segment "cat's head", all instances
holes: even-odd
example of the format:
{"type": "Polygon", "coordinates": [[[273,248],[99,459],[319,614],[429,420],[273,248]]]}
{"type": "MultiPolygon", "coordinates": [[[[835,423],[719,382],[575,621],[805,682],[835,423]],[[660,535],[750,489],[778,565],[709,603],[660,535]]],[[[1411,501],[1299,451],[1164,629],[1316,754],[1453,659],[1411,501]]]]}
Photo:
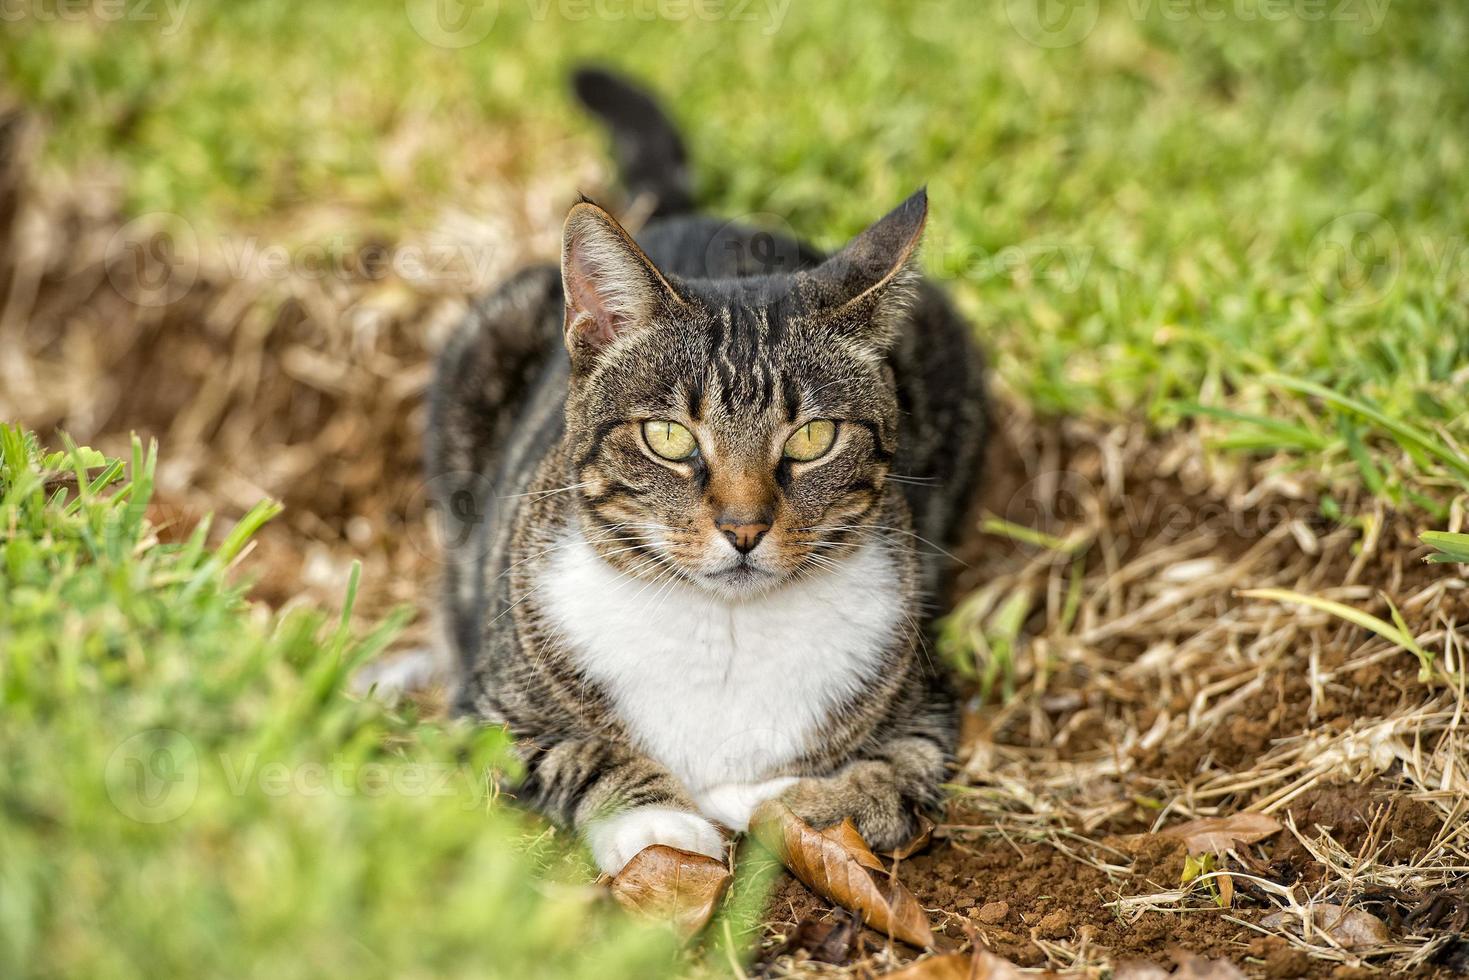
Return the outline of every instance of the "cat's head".
{"type": "Polygon", "coordinates": [[[821,265],[795,274],[720,280],[677,280],[661,272],[611,216],[590,202],[575,205],[566,221],[562,266],[572,378],[566,418],[575,490],[586,536],[606,560],[640,577],[678,576],[728,598],[755,595],[838,562],[873,536],[897,437],[899,408],[887,355],[916,286],[915,254],[927,215],[926,194],[921,190],[821,265]]]}

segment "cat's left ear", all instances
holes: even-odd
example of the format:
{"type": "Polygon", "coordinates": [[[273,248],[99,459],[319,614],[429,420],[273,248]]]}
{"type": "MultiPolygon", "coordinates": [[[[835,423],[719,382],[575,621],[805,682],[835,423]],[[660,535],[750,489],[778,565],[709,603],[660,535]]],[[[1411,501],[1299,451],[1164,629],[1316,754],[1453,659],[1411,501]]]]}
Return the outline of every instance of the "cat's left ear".
{"type": "Polygon", "coordinates": [[[895,337],[898,324],[912,299],[919,277],[917,254],[925,226],[928,207],[926,188],[921,189],[863,232],[811,273],[826,296],[826,306],[835,307],[834,320],[878,346],[888,346],[895,337]]]}
{"type": "Polygon", "coordinates": [[[571,208],[564,227],[561,270],[565,300],[565,341],[575,366],[584,364],[619,338],[646,326],[657,314],[682,305],[684,301],[622,226],[607,211],[585,200],[571,208]]]}

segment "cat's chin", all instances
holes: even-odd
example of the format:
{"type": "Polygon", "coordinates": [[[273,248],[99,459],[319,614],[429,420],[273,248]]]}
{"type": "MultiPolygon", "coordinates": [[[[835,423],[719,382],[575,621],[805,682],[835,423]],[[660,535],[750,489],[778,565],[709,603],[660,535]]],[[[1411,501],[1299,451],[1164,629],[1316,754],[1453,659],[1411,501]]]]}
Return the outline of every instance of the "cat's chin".
{"type": "Polygon", "coordinates": [[[787,580],[788,576],[770,571],[750,563],[740,563],[719,571],[700,573],[695,578],[698,584],[710,592],[727,599],[735,600],[755,597],[771,591],[787,580]]]}

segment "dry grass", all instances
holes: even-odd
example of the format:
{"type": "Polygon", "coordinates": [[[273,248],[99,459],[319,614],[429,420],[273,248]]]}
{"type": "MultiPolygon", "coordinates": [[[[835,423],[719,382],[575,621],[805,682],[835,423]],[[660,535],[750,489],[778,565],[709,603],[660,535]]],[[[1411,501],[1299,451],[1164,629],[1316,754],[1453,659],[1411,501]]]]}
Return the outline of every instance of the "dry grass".
{"type": "MultiPolygon", "coordinates": [[[[413,241],[365,244],[348,254],[323,258],[305,246],[290,253],[284,273],[267,259],[268,240],[209,237],[194,228],[124,221],[118,184],[105,173],[74,180],[36,180],[23,163],[33,159],[42,134],[17,116],[4,127],[0,157],[7,165],[0,183],[0,351],[0,413],[46,435],[63,430],[108,452],[124,450],[130,430],[156,436],[170,450],[159,474],[155,519],[183,536],[206,511],[234,518],[267,495],[285,503],[285,515],[262,532],[253,564],[258,596],[273,603],[339,601],[352,560],[364,562],[361,613],[370,617],[397,603],[419,604],[436,555],[425,529],[419,459],[423,395],[431,375],[430,356],[472,295],[533,256],[552,254],[561,203],[575,193],[574,167],[543,187],[492,183],[478,188],[474,205],[498,217],[492,223],[451,212],[413,241]]],[[[331,214],[292,214],[296,242],[314,240],[303,228],[333,228],[331,214]]]]}
{"type": "MultiPolygon", "coordinates": [[[[1469,617],[1469,588],[1453,566],[1425,567],[1409,521],[1367,501],[1343,501],[1358,522],[1338,526],[1319,518],[1315,487],[1277,458],[1230,464],[1208,451],[1209,424],[1159,440],[1141,426],[1041,421],[1010,407],[983,504],[993,520],[967,543],[946,644],[992,697],[971,702],[954,806],[933,862],[910,870],[918,884],[946,860],[986,843],[1012,847],[1018,858],[1048,849],[1111,883],[1095,910],[1124,924],[1155,915],[1206,917],[1248,936],[1268,910],[1332,903],[1368,908],[1392,926],[1393,943],[1360,955],[1320,932],[1273,930],[1278,944],[1322,963],[1409,971],[1443,958],[1469,923],[1469,762],[1462,625],[1469,617]],[[1238,852],[1225,867],[1236,888],[1234,908],[1220,909],[1205,888],[1141,871],[1129,837],[1181,819],[1250,809],[1279,814],[1289,825],[1280,839],[1238,852]],[[1238,595],[1265,586],[1330,599],[1390,618],[1389,599],[1436,667],[1428,682],[1418,680],[1418,662],[1394,643],[1325,613],[1238,595]],[[1018,541],[1013,524],[1042,533],[1018,541]]],[[[495,257],[467,279],[423,281],[378,273],[361,254],[328,279],[232,275],[217,245],[179,262],[133,261],[117,247],[118,199],[105,183],[35,186],[22,170],[26,135],[10,126],[1,191],[0,416],[116,450],[132,429],[160,436],[173,467],[159,470],[159,517],[183,532],[207,510],[236,515],[267,494],[288,506],[251,563],[261,597],[275,604],[339,598],[351,560],[365,562],[360,611],[425,602],[434,554],[424,532],[417,458],[429,354],[473,290],[549,244],[573,184],[505,190],[495,229],[452,217],[424,240],[452,241],[495,257]]],[[[777,950],[810,912],[774,907],[762,969],[770,976],[871,974],[905,957],[878,942],[838,966],[777,950]]],[[[1087,926],[1028,936],[1033,965],[1097,971],[1135,952],[1087,926]]],[[[998,931],[957,907],[936,910],[953,940],[993,943],[998,931]]],[[[1265,953],[1244,943],[1201,951],[1266,966],[1265,953]]]]}

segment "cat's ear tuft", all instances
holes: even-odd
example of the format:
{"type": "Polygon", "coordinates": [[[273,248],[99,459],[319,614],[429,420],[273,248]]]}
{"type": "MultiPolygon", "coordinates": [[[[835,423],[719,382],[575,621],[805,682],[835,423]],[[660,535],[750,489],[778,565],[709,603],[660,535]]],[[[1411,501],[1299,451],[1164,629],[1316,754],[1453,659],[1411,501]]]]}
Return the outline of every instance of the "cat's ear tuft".
{"type": "Polygon", "coordinates": [[[565,302],[565,341],[575,363],[601,351],[622,336],[644,327],[658,312],[677,306],[683,301],[634,240],[610,214],[592,202],[584,200],[572,207],[564,226],[561,269],[565,302]]]}
{"type": "Polygon", "coordinates": [[[898,320],[911,301],[919,275],[917,256],[926,222],[928,207],[926,188],[920,189],[860,234],[812,273],[840,317],[846,322],[865,325],[865,332],[878,344],[890,343],[898,320]]]}

